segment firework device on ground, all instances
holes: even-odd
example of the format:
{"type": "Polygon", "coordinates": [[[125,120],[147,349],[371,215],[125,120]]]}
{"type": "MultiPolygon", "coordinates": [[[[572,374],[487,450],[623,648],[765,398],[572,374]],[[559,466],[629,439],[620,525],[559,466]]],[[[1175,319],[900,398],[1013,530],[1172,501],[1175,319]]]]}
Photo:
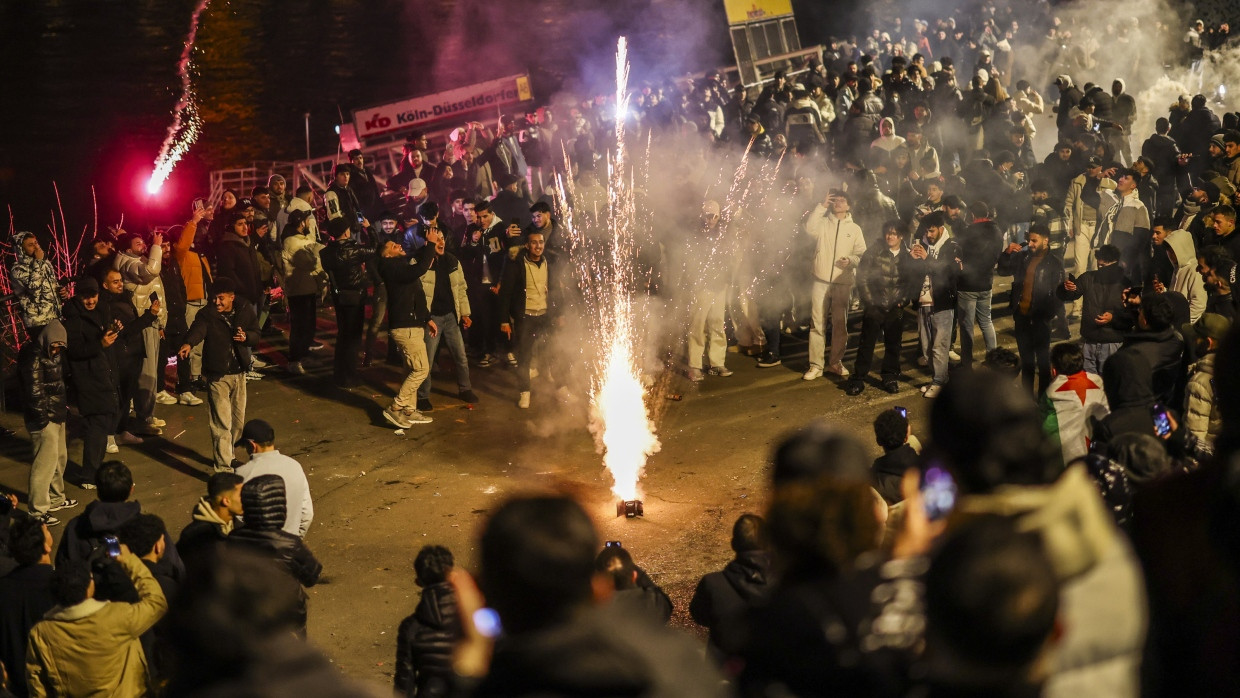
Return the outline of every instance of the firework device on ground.
{"type": "Polygon", "coordinates": [[[636,500],[624,500],[617,503],[617,517],[623,516],[630,519],[642,516],[644,517],[644,510],[643,501],[634,499],[636,500]]]}

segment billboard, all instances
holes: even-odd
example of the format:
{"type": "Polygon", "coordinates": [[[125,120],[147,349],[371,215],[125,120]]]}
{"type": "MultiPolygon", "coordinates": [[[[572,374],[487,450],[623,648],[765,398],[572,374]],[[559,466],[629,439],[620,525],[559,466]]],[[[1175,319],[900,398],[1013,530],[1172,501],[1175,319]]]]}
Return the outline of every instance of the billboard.
{"type": "Polygon", "coordinates": [[[723,0],[729,25],[769,20],[793,14],[791,0],[723,0]]]}
{"type": "Polygon", "coordinates": [[[439,120],[458,116],[482,109],[492,109],[533,99],[528,76],[521,74],[466,86],[442,92],[369,108],[354,110],[353,114],[357,137],[363,139],[381,134],[408,129],[439,120]]]}

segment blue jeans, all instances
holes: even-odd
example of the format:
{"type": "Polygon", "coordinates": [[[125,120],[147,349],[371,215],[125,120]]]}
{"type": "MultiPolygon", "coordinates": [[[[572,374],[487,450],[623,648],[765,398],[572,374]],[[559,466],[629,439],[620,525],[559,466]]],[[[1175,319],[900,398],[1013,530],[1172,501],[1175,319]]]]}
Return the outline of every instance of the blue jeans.
{"type": "Polygon", "coordinates": [[[931,305],[924,305],[919,307],[919,320],[922,330],[928,339],[929,357],[930,364],[933,368],[933,383],[937,385],[946,385],[948,378],[951,334],[955,313],[954,309],[946,309],[935,312],[931,305]]]}
{"type": "Polygon", "coordinates": [[[992,320],[992,291],[987,290],[982,292],[957,292],[957,321],[959,325],[960,352],[963,366],[970,366],[973,360],[974,320],[981,330],[987,352],[997,347],[997,339],[992,320]]]}
{"type": "MultiPolygon", "coordinates": [[[[471,391],[468,362],[462,333],[456,315],[452,313],[447,315],[435,315],[430,318],[438,328],[437,334],[432,337],[428,330],[425,334],[425,340],[428,362],[432,370],[435,364],[440,341],[443,340],[452,356],[456,366],[456,373],[459,392],[471,391]]],[[[422,399],[429,399],[432,380],[429,373],[417,390],[417,398],[422,399]]]]}
{"type": "Polygon", "coordinates": [[[1084,359],[1084,370],[1100,376],[1105,362],[1121,347],[1122,343],[1100,343],[1082,342],[1081,346],[1084,359]]]}

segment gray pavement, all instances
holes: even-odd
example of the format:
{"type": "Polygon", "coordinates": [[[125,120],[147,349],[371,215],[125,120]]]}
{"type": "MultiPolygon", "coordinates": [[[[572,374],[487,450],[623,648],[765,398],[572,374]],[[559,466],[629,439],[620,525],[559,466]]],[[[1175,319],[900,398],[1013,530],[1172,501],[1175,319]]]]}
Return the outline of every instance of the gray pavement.
{"type": "MultiPolygon", "coordinates": [[[[824,418],[855,434],[877,455],[870,424],[877,411],[899,404],[909,408],[917,431],[923,433],[928,404],[913,387],[929,381],[924,370],[912,363],[917,339],[910,323],[905,345],[906,390],[895,397],[871,386],[858,398],[847,397],[833,378],[803,382],[805,341],[789,339],[781,368],[757,369],[753,358],[729,352],[730,378],[710,377],[696,388],[678,376],[668,379],[669,392],[684,392],[682,401],[660,398],[658,428],[663,450],[651,458],[642,483],[645,519],[617,519],[608,479],[585,425],[584,397],[562,404],[535,378],[532,409],[517,409],[514,377],[508,368],[473,368],[473,383],[481,401],[472,409],[457,400],[450,375],[435,383],[454,394],[433,393],[433,424],[415,426],[399,436],[380,414],[404,374],[380,363],[365,372],[366,386],[346,391],[328,387],[333,326],[326,313],[320,317],[320,338],[329,344],[306,376],[290,377],[274,366],[264,380],[250,383],[248,417],[263,417],[275,427],[278,449],[303,463],[314,495],[316,516],[306,541],[323,563],[327,582],[311,589],[309,635],[347,673],[383,683],[390,682],[397,624],[417,603],[411,564],[418,547],[432,542],[449,546],[463,565],[474,564],[474,538],[487,513],[508,495],[550,489],[574,493],[595,517],[602,540],[618,539],[673,597],[678,610],[672,622],[695,630],[684,609],[699,577],[728,561],[731,523],[742,513],[764,510],[767,457],[780,436],[813,418],[824,418]]],[[[189,510],[204,491],[210,455],[206,407],[160,406],[155,414],[168,421],[162,435],[118,454],[134,471],[137,500],[164,519],[174,538],[189,520],[189,510]]],[[[24,494],[30,459],[28,438],[14,405],[0,423],[18,433],[0,443],[0,488],[24,494]]],[[[999,322],[1001,345],[1014,346],[1008,317],[999,322]]],[[[263,345],[280,362],[282,337],[263,345]]],[[[87,504],[94,494],[71,486],[69,494],[87,504]]],[[[70,461],[80,458],[81,439],[70,442],[70,461]]],[[[65,525],[52,529],[58,542],[65,525]]]]}

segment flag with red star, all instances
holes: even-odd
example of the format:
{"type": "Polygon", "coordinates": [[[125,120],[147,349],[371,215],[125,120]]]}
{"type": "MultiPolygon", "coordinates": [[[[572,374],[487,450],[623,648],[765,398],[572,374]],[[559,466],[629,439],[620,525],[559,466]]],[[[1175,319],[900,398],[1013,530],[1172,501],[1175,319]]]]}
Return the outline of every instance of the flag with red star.
{"type": "Polygon", "coordinates": [[[1101,419],[1109,414],[1109,407],[1102,385],[1102,379],[1098,375],[1083,371],[1070,375],[1058,375],[1051,381],[1041,399],[1044,429],[1048,435],[1060,445],[1064,465],[1088,452],[1091,435],[1091,419],[1101,419]]]}

